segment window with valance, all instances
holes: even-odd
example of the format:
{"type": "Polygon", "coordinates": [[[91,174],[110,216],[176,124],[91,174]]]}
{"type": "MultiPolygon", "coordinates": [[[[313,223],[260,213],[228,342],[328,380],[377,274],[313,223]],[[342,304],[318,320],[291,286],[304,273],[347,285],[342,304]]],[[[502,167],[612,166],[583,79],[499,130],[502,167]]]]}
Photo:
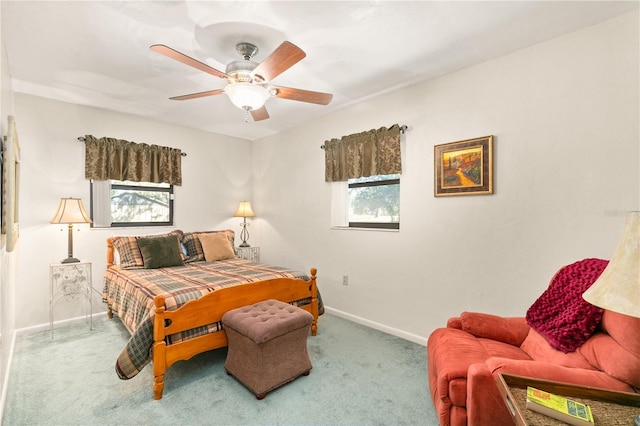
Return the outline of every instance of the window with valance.
{"type": "Polygon", "coordinates": [[[332,182],[332,226],[336,228],[357,228],[400,229],[400,175],[402,171],[401,156],[401,128],[397,124],[387,128],[381,128],[326,141],[324,146],[325,152],[325,181],[332,182]]]}
{"type": "Polygon", "coordinates": [[[91,214],[94,227],[151,226],[162,226],[173,225],[173,186],[182,184],[181,165],[182,152],[178,149],[154,145],[142,144],[111,138],[97,138],[88,134],[85,138],[85,178],[91,181],[91,214]]]}

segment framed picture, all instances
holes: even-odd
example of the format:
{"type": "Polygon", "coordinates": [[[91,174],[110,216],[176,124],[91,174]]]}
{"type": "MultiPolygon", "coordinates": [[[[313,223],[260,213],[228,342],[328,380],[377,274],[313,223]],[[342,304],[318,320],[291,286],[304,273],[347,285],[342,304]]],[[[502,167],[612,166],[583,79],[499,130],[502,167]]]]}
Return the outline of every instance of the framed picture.
{"type": "Polygon", "coordinates": [[[4,140],[2,162],[2,234],[6,234],[6,241],[5,246],[7,252],[12,252],[19,238],[18,213],[19,199],[20,151],[14,116],[8,116],[8,132],[7,136],[4,140]]]}
{"type": "Polygon", "coordinates": [[[478,138],[438,145],[434,147],[435,174],[434,181],[434,193],[435,197],[445,196],[493,194],[493,186],[492,135],[478,138]]]}

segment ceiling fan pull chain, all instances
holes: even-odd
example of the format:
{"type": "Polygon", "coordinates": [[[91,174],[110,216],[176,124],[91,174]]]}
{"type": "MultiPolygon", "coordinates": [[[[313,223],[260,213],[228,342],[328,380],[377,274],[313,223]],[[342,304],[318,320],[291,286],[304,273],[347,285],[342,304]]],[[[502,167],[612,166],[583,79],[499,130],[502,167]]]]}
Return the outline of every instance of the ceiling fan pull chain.
{"type": "Polygon", "coordinates": [[[250,108],[246,107],[244,108],[243,108],[245,112],[245,116],[244,121],[245,123],[249,122],[249,109],[250,108]]]}

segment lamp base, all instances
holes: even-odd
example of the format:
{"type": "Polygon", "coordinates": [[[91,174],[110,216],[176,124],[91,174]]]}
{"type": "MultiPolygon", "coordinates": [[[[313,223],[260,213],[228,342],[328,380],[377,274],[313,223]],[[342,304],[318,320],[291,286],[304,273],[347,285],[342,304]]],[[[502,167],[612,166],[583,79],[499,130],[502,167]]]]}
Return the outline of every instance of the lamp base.
{"type": "Polygon", "coordinates": [[[244,241],[238,246],[241,247],[250,247],[250,245],[245,241],[244,241]]]}
{"type": "Polygon", "coordinates": [[[64,259],[60,262],[63,264],[70,263],[76,263],[80,262],[80,260],[76,258],[72,257],[69,257],[64,259]]]}

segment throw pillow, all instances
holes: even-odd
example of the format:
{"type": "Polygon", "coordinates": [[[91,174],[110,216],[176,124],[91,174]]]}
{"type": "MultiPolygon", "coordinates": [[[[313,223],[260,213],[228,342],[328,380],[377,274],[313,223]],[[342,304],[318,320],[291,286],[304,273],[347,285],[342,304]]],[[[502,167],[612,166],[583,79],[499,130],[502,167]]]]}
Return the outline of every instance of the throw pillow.
{"type": "Polygon", "coordinates": [[[118,253],[120,267],[124,269],[129,269],[142,268],[144,265],[142,256],[138,244],[137,237],[114,237],[112,241],[114,247],[118,253]]]}
{"type": "Polygon", "coordinates": [[[561,268],[555,275],[546,291],[537,299],[527,312],[526,317],[528,324],[545,338],[552,347],[566,353],[575,351],[579,347],[594,333],[602,317],[603,310],[586,302],[581,295],[592,285],[601,274],[609,262],[601,259],[585,259],[561,268]]]}
{"type": "Polygon", "coordinates": [[[176,235],[161,237],[139,238],[138,243],[144,262],[144,268],[151,269],[183,265],[182,255],[179,240],[176,235]]]}
{"type": "Polygon", "coordinates": [[[205,260],[208,262],[231,259],[235,258],[235,254],[232,246],[226,234],[224,233],[199,233],[198,237],[204,253],[205,260]]]}
{"type": "MultiPolygon", "coordinates": [[[[138,245],[138,240],[142,237],[138,236],[116,236],[111,238],[115,250],[114,257],[122,269],[133,269],[144,268],[144,261],[138,245]]],[[[157,238],[172,235],[176,235],[179,239],[182,235],[182,230],[175,230],[168,233],[146,236],[144,238],[157,238]]]]}
{"type": "Polygon", "coordinates": [[[186,263],[205,260],[204,252],[198,236],[204,234],[217,233],[221,233],[227,236],[233,248],[235,233],[233,230],[226,229],[228,230],[219,230],[199,232],[187,232],[182,235],[182,241],[187,251],[185,262],[186,263]]]}

